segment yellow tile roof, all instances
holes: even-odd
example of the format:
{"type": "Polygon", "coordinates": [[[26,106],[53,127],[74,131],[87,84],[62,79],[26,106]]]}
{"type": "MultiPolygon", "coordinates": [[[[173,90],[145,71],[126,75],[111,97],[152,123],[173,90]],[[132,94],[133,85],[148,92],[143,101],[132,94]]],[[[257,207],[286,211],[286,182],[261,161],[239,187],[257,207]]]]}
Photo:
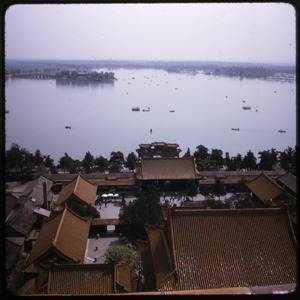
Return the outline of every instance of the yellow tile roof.
{"type": "MultiPolygon", "coordinates": [[[[175,270],[171,276],[165,276],[163,285],[161,277],[159,282],[151,276],[149,280],[155,281],[151,289],[168,291],[177,290],[210,289],[249,286],[261,286],[279,284],[295,283],[297,279],[297,262],[296,241],[291,226],[287,211],[282,209],[206,210],[194,208],[176,208],[169,210],[168,219],[164,229],[156,229],[164,234],[168,244],[169,252],[174,262],[175,270]]],[[[153,234],[149,235],[148,251],[145,246],[141,251],[146,281],[147,269],[150,265],[154,266],[154,271],[156,276],[155,261],[163,252],[163,246],[157,246],[155,251],[150,247],[154,243],[159,243],[158,238],[153,234]],[[151,242],[150,239],[157,239],[151,242]]],[[[160,275],[164,273],[160,271],[160,275]]]]}
{"type": "Polygon", "coordinates": [[[196,168],[194,158],[190,157],[173,158],[169,157],[159,158],[147,158],[143,157],[141,161],[140,167],[136,174],[136,178],[142,180],[187,180],[196,179],[200,176],[196,168]]]}
{"type": "Polygon", "coordinates": [[[263,203],[268,204],[277,205],[274,203],[274,199],[278,201],[288,199],[292,201],[293,202],[295,201],[294,197],[293,197],[286,192],[283,188],[272,179],[266,175],[263,171],[258,176],[251,180],[247,182],[245,182],[246,185],[263,203]]]}
{"type": "Polygon", "coordinates": [[[59,214],[54,217],[49,219],[48,222],[43,225],[39,235],[35,243],[28,261],[30,265],[31,263],[45,259],[47,260],[49,254],[54,253],[56,257],[60,257],[64,260],[71,262],[83,262],[87,243],[91,220],[87,218],[83,218],[77,215],[71,210],[65,207],[59,214]]]}
{"type": "Polygon", "coordinates": [[[131,292],[131,287],[130,272],[131,266],[129,263],[116,265],[112,264],[72,264],[52,265],[50,271],[48,283],[48,294],[53,294],[57,295],[61,294],[78,295],[91,295],[112,294],[118,292],[131,292]]]}
{"type": "Polygon", "coordinates": [[[82,176],[78,174],[78,176],[71,181],[71,182],[64,186],[63,186],[56,205],[59,206],[73,197],[92,206],[94,205],[96,197],[97,187],[82,176]]]}

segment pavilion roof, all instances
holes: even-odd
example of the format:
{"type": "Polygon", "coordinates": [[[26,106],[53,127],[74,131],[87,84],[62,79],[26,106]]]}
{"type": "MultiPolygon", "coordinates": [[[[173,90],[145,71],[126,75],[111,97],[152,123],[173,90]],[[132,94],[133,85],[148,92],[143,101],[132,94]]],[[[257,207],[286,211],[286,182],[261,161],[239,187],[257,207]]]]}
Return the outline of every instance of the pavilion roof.
{"type": "Polygon", "coordinates": [[[260,286],[295,283],[297,279],[297,257],[295,236],[292,230],[288,213],[286,209],[275,208],[263,209],[207,210],[195,208],[174,208],[169,210],[167,223],[163,229],[158,227],[156,229],[159,233],[147,235],[149,239],[148,246],[144,244],[141,248],[142,260],[144,268],[145,281],[147,281],[147,268],[153,268],[155,276],[149,277],[150,282],[149,286],[153,289],[166,291],[183,290],[226,288],[248,286],[260,286]],[[175,271],[170,268],[166,261],[161,261],[160,257],[166,257],[163,243],[162,234],[165,236],[171,258],[174,263],[175,271]],[[157,259],[161,264],[161,269],[157,270],[157,259]]]}
{"type": "Polygon", "coordinates": [[[195,164],[194,157],[160,157],[154,158],[142,157],[140,165],[137,169],[136,178],[140,180],[188,180],[195,179],[199,178],[199,174],[196,168],[195,164]]]}
{"type": "Polygon", "coordinates": [[[278,201],[288,199],[292,201],[293,202],[295,202],[295,199],[289,194],[278,184],[272,179],[268,176],[262,171],[258,176],[253,179],[249,181],[245,181],[246,186],[265,204],[278,205],[273,201],[276,200],[278,201]]]}
{"type": "Polygon", "coordinates": [[[64,260],[71,262],[83,262],[84,258],[91,220],[88,218],[82,218],[66,207],[62,211],[55,216],[51,218],[45,223],[43,225],[30,255],[28,262],[30,264],[34,262],[39,261],[47,257],[48,254],[53,253],[64,260]]]}
{"type": "Polygon", "coordinates": [[[71,181],[71,182],[62,187],[58,200],[56,204],[58,206],[62,205],[65,202],[74,197],[80,201],[84,202],[92,206],[94,206],[94,205],[96,198],[97,186],[92,183],[79,174],[71,181]]]}

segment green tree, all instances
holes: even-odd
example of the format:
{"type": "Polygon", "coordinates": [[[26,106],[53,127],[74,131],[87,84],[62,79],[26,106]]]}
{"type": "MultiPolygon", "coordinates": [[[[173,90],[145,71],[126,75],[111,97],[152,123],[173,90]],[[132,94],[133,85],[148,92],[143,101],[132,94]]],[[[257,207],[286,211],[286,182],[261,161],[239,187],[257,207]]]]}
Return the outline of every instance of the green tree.
{"type": "Polygon", "coordinates": [[[226,191],[225,186],[222,182],[220,178],[216,178],[216,182],[213,188],[213,191],[215,195],[219,197],[219,201],[220,200],[220,196],[222,195],[226,195],[226,191]]]}
{"type": "Polygon", "coordinates": [[[282,168],[288,171],[292,171],[296,166],[296,147],[295,150],[290,147],[289,147],[282,152],[280,152],[280,158],[279,156],[280,165],[282,168]]]}
{"type": "Polygon", "coordinates": [[[45,163],[45,167],[50,167],[50,168],[54,166],[54,160],[49,156],[51,155],[48,155],[44,157],[45,163]]]}
{"type": "Polygon", "coordinates": [[[96,169],[103,173],[104,172],[108,170],[109,164],[108,160],[102,156],[98,156],[100,157],[96,157],[95,162],[96,169]]]}
{"type": "Polygon", "coordinates": [[[243,158],[242,160],[242,155],[238,153],[236,156],[231,158],[230,161],[229,165],[227,165],[229,171],[233,171],[240,170],[242,168],[242,164],[243,158]]]}
{"type": "Polygon", "coordinates": [[[204,200],[205,205],[213,209],[227,209],[231,208],[231,204],[230,200],[226,199],[225,203],[219,200],[215,200],[214,196],[212,195],[208,195],[208,198],[207,196],[205,202],[204,200]]]}
{"type": "Polygon", "coordinates": [[[65,151],[65,155],[59,159],[59,163],[58,167],[64,170],[64,172],[74,173],[78,173],[80,169],[80,162],[79,160],[75,160],[75,162],[65,151]]]}
{"type": "Polygon", "coordinates": [[[193,198],[193,197],[197,195],[197,186],[195,182],[196,181],[190,180],[186,182],[186,191],[187,195],[193,198]]]}
{"type": "Polygon", "coordinates": [[[44,165],[44,159],[39,149],[37,149],[34,155],[34,162],[35,166],[40,167],[44,165]]]}
{"type": "Polygon", "coordinates": [[[214,163],[218,166],[218,167],[224,164],[224,160],[222,156],[223,155],[223,151],[219,149],[212,149],[210,156],[210,160],[215,162],[214,163]]]}
{"type": "Polygon", "coordinates": [[[158,188],[153,185],[149,185],[139,198],[133,202],[129,204],[122,207],[120,211],[119,218],[120,229],[123,233],[129,240],[133,241],[137,239],[142,239],[147,240],[147,235],[143,225],[148,224],[162,224],[162,215],[160,201],[160,192],[158,188]]]}
{"type": "Polygon", "coordinates": [[[206,197],[209,193],[209,189],[208,189],[207,185],[203,184],[199,186],[199,190],[202,195],[206,197]]]}
{"type": "Polygon", "coordinates": [[[270,150],[266,150],[258,152],[259,156],[260,154],[259,160],[260,158],[259,166],[260,170],[272,170],[272,166],[278,162],[277,156],[278,154],[279,153],[275,150],[277,149],[272,148],[270,152],[270,150]]]}
{"type": "Polygon", "coordinates": [[[89,205],[82,205],[81,203],[75,202],[73,202],[68,204],[68,207],[74,211],[74,212],[80,216],[84,217],[88,217],[91,216],[94,218],[98,218],[101,216],[96,208],[89,205]]]}
{"type": "Polygon", "coordinates": [[[119,173],[121,171],[122,167],[116,160],[115,162],[111,163],[109,168],[109,172],[112,173],[119,173]]]}
{"type": "Polygon", "coordinates": [[[126,263],[130,262],[132,264],[131,275],[133,275],[137,272],[142,270],[142,265],[140,253],[131,243],[126,243],[126,244],[114,246],[107,250],[105,254],[105,262],[108,263],[112,260],[116,263],[126,263]]]}
{"type": "Polygon", "coordinates": [[[183,157],[191,157],[191,154],[189,146],[187,150],[187,151],[184,155],[183,157]]]}
{"type": "Polygon", "coordinates": [[[83,159],[82,163],[85,173],[92,173],[94,171],[95,161],[95,160],[92,154],[88,151],[85,155],[84,159],[83,159]]]}
{"type": "Polygon", "coordinates": [[[34,158],[33,154],[29,152],[26,148],[22,148],[17,144],[12,144],[10,150],[6,151],[6,168],[8,169],[12,168],[16,168],[20,170],[21,178],[24,180],[31,180],[32,178],[32,168],[34,168],[34,158]]]}
{"type": "Polygon", "coordinates": [[[242,167],[247,169],[254,170],[257,168],[256,159],[252,151],[250,149],[244,157],[242,163],[242,167]]]}
{"type": "Polygon", "coordinates": [[[118,164],[123,165],[125,162],[124,156],[122,152],[118,151],[116,152],[112,151],[114,152],[111,152],[109,163],[112,164],[115,162],[120,163],[118,164]]]}
{"type": "Polygon", "coordinates": [[[206,146],[200,145],[195,148],[197,149],[194,153],[194,155],[196,163],[198,163],[199,160],[207,160],[209,157],[208,148],[204,147],[206,146]]]}
{"type": "Polygon", "coordinates": [[[252,198],[249,193],[237,193],[233,195],[229,198],[235,209],[236,208],[240,209],[253,208],[262,208],[266,207],[266,205],[259,201],[252,198]]]}
{"type": "Polygon", "coordinates": [[[130,153],[129,153],[127,157],[125,166],[131,170],[134,170],[135,165],[137,164],[138,160],[137,156],[132,152],[130,153]]]}
{"type": "Polygon", "coordinates": [[[225,155],[224,163],[227,167],[228,169],[231,161],[229,154],[229,152],[226,152],[225,155]]]}
{"type": "Polygon", "coordinates": [[[80,161],[77,159],[75,160],[73,160],[73,161],[70,168],[69,172],[72,173],[79,173],[81,169],[81,165],[82,165],[80,161]]]}

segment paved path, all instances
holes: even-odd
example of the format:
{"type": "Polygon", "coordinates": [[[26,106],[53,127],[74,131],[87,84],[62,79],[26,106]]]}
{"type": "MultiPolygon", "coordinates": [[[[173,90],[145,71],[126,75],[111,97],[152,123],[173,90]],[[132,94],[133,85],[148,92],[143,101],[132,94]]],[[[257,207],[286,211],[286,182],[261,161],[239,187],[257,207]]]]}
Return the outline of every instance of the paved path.
{"type": "Polygon", "coordinates": [[[98,236],[89,237],[87,247],[85,259],[85,263],[87,264],[92,263],[90,264],[97,263],[104,263],[105,261],[105,252],[110,248],[119,244],[118,239],[118,235],[113,232],[108,232],[104,234],[100,234],[99,238],[96,237],[98,236]],[[96,262],[95,260],[96,257],[96,262]]]}

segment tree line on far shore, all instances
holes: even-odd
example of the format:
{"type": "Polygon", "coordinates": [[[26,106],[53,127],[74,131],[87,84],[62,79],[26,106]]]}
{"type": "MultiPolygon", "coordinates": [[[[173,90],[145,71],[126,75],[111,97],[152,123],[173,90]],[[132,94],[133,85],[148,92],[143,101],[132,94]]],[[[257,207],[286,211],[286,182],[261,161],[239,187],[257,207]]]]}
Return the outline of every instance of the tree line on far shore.
{"type": "MultiPolygon", "coordinates": [[[[102,156],[94,156],[88,150],[82,160],[74,159],[66,152],[59,160],[57,165],[54,164],[54,160],[48,155],[42,155],[40,150],[38,149],[33,153],[17,144],[12,144],[10,149],[6,151],[5,156],[6,169],[7,179],[14,177],[12,170],[17,170],[18,176],[24,180],[31,180],[32,173],[32,169],[41,168],[49,168],[51,173],[55,175],[59,171],[70,173],[90,173],[101,172],[118,173],[122,171],[126,168],[133,171],[135,166],[138,162],[138,157],[132,152],[125,157],[121,151],[112,151],[109,159],[102,156]]],[[[202,145],[198,145],[192,155],[189,147],[183,157],[194,156],[196,165],[199,171],[222,170],[234,171],[243,169],[252,170],[272,170],[273,165],[277,164],[284,169],[296,175],[296,148],[289,147],[283,151],[277,151],[273,148],[269,150],[265,150],[258,152],[259,156],[257,159],[250,149],[244,157],[240,154],[231,157],[227,151],[224,158],[222,149],[209,149],[202,145]]]]}

